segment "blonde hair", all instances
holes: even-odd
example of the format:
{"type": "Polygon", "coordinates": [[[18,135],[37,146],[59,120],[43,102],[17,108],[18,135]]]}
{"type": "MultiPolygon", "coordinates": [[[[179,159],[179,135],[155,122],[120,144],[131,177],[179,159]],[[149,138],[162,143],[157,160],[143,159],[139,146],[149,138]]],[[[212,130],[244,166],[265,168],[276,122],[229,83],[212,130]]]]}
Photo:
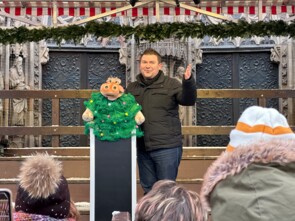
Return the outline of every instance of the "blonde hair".
{"type": "Polygon", "coordinates": [[[77,208],[74,201],[71,199],[70,202],[70,208],[68,218],[71,218],[72,220],[79,221],[81,217],[80,214],[80,213],[77,208]]]}
{"type": "Polygon", "coordinates": [[[176,181],[165,180],[161,180],[156,182],[150,192],[142,198],[140,200],[137,205],[135,213],[135,221],[205,221],[206,219],[205,213],[200,201],[199,196],[197,193],[186,189],[181,186],[177,185],[176,181]]]}

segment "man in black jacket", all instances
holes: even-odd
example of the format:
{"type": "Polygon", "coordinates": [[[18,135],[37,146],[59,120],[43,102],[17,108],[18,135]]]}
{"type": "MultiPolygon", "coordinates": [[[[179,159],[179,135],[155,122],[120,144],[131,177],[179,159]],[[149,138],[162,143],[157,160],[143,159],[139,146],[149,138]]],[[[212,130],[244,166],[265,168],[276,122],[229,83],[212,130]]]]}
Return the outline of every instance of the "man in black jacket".
{"type": "Polygon", "coordinates": [[[146,49],[140,57],[140,74],[136,76],[136,81],[127,86],[126,92],[131,93],[142,107],[142,111],[145,117],[145,122],[141,125],[144,132],[144,137],[137,140],[137,158],[141,185],[145,193],[149,192],[156,181],[165,179],[176,180],[178,169],[182,155],[182,142],[181,125],[178,111],[179,105],[188,106],[195,104],[196,96],[196,90],[195,81],[191,74],[191,65],[188,65],[183,77],[182,84],[176,79],[165,76],[161,69],[161,57],[159,53],[153,49],[146,49]]]}

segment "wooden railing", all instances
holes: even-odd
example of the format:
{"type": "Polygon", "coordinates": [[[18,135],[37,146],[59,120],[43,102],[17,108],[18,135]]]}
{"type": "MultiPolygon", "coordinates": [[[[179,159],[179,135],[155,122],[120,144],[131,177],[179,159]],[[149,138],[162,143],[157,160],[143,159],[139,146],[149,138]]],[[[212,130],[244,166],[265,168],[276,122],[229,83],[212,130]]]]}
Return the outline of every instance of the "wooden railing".
{"type": "MultiPolygon", "coordinates": [[[[16,98],[25,98],[30,100],[35,99],[51,99],[52,105],[52,126],[0,126],[0,135],[48,135],[52,136],[52,146],[55,147],[59,146],[59,141],[60,135],[84,135],[84,126],[60,126],[60,99],[88,99],[95,90],[26,90],[22,91],[18,90],[0,90],[0,99],[4,99],[4,100],[16,98]]],[[[195,92],[197,93],[197,98],[207,99],[218,98],[255,98],[260,106],[265,106],[266,102],[266,99],[277,98],[295,98],[295,90],[266,89],[262,90],[250,89],[199,89],[195,92]]],[[[227,135],[235,126],[183,126],[182,131],[184,135],[227,135]]]]}
{"type": "Polygon", "coordinates": [[[87,99],[91,97],[91,93],[96,91],[92,90],[22,90],[0,90],[0,98],[2,99],[25,98],[30,100],[35,99],[50,99],[52,103],[52,114],[51,118],[52,126],[0,126],[0,135],[47,135],[52,136],[52,142],[51,146],[56,147],[60,146],[60,135],[84,135],[84,126],[60,126],[60,99],[87,99]]]}

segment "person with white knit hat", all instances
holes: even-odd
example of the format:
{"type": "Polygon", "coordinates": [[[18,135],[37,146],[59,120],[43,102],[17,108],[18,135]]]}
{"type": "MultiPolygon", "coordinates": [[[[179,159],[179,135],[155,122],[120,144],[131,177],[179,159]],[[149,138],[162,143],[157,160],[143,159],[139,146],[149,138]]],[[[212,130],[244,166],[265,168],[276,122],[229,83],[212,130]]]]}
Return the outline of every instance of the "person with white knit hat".
{"type": "Polygon", "coordinates": [[[227,147],[227,151],[232,151],[236,148],[252,142],[256,142],[258,140],[283,139],[295,139],[295,135],[289,126],[286,118],[277,110],[273,108],[265,108],[258,106],[251,106],[244,111],[239,119],[235,129],[231,131],[230,136],[230,141],[227,147]]]}
{"type": "Polygon", "coordinates": [[[62,167],[61,162],[46,154],[38,153],[26,159],[21,166],[19,176],[20,180],[16,196],[15,203],[14,221],[22,221],[26,220],[37,221],[77,221],[79,218],[79,214],[74,204],[71,200],[67,180],[62,174],[62,167]]]}
{"type": "Polygon", "coordinates": [[[290,221],[295,221],[295,136],[290,127],[286,118],[275,109],[253,106],[246,109],[242,114],[235,128],[230,134],[230,141],[226,151],[223,152],[211,165],[205,173],[200,195],[203,207],[209,212],[210,210],[212,221],[231,221],[235,220],[244,221],[267,221],[271,220],[290,221]]]}

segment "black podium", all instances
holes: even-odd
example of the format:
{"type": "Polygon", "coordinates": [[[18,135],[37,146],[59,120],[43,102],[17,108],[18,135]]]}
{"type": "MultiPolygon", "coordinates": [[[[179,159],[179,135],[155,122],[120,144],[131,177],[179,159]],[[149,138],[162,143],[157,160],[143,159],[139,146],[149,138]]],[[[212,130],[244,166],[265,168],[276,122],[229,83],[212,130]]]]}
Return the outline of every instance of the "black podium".
{"type": "Polygon", "coordinates": [[[112,214],[114,211],[129,212],[133,221],[136,202],[136,140],[135,135],[128,139],[123,139],[114,142],[106,141],[101,141],[96,138],[91,130],[90,135],[90,221],[112,221],[112,214]]]}

